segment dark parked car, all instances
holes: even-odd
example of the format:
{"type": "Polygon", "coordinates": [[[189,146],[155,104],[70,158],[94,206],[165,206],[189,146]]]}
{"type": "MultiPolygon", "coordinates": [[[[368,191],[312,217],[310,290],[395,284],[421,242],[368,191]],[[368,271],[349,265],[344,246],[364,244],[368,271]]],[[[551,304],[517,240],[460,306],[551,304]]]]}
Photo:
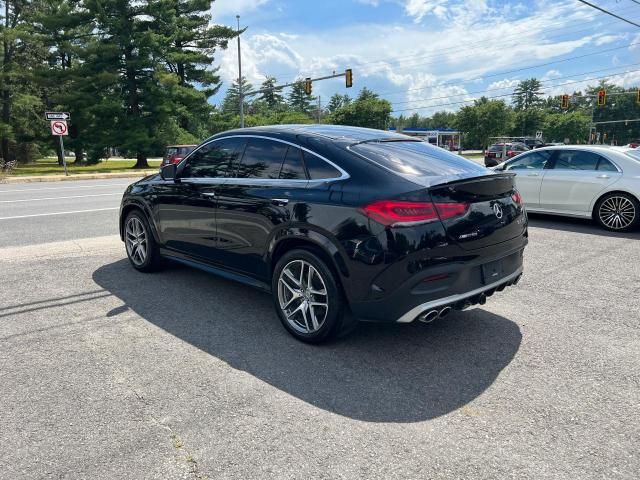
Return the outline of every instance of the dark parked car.
{"type": "Polygon", "coordinates": [[[316,125],[249,128],[226,132],[209,138],[178,165],[166,165],[159,174],[145,178],[127,187],[120,210],[120,231],[131,265],[141,271],[156,270],[169,258],[271,292],[280,321],[293,336],[308,342],[323,342],[355,319],[384,322],[432,321],[452,310],[484,303],[490,295],[518,282],[522,272],[523,249],[527,243],[527,219],[511,173],[496,173],[461,157],[408,136],[361,128],[316,125]]]}
{"type": "Polygon", "coordinates": [[[511,143],[497,143],[490,146],[485,153],[484,164],[488,167],[493,167],[498,165],[502,162],[515,156],[530,149],[524,143],[518,142],[513,142],[511,143]]]}
{"type": "Polygon", "coordinates": [[[170,145],[166,147],[165,154],[162,161],[161,166],[169,164],[177,164],[187,155],[197,147],[197,145],[170,145]]]}

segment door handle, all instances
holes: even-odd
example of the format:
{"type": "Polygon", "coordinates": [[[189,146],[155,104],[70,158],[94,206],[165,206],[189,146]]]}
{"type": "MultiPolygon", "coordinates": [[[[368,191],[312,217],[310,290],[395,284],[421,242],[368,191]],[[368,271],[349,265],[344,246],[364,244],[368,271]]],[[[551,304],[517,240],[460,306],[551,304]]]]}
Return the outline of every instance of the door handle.
{"type": "Polygon", "coordinates": [[[600,174],[602,175],[598,175],[596,178],[602,179],[606,179],[610,178],[610,176],[605,174],[600,174]]]}
{"type": "Polygon", "coordinates": [[[537,173],[528,173],[527,176],[536,177],[540,175],[537,173]]]}
{"type": "Polygon", "coordinates": [[[215,192],[202,192],[201,194],[204,196],[210,197],[214,197],[216,196],[215,192]]]}
{"type": "Polygon", "coordinates": [[[286,199],[278,198],[273,198],[272,200],[271,198],[271,203],[278,206],[284,206],[288,204],[289,200],[285,198],[286,199]]]}

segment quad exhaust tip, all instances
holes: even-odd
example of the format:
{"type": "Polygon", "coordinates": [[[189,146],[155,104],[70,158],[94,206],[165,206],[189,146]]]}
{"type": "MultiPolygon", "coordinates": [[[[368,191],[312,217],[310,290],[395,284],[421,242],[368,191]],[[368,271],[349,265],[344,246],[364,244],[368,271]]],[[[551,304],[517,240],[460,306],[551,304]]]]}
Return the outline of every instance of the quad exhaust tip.
{"type": "Polygon", "coordinates": [[[447,316],[448,316],[452,309],[450,306],[447,306],[440,310],[439,314],[439,318],[443,318],[447,316]]]}
{"type": "Polygon", "coordinates": [[[431,310],[427,312],[422,314],[417,318],[422,322],[425,323],[430,323],[437,319],[439,315],[439,311],[437,310],[431,310]]]}

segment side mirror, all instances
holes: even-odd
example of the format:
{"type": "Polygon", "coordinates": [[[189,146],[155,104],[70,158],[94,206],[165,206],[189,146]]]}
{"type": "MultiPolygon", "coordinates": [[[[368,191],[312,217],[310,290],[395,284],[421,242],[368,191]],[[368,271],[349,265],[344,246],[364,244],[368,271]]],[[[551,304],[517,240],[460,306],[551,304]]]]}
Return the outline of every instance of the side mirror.
{"type": "Polygon", "coordinates": [[[172,180],[176,179],[177,165],[173,164],[169,164],[161,167],[160,172],[161,178],[164,180],[172,180]]]}

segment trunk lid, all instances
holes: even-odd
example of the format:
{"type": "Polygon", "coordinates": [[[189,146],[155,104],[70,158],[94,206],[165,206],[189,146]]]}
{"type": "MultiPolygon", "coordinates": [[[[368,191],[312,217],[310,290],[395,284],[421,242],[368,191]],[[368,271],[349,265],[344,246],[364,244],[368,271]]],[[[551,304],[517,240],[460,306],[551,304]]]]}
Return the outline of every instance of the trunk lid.
{"type": "Polygon", "coordinates": [[[442,221],[449,239],[457,244],[465,250],[473,250],[504,242],[523,234],[526,227],[526,220],[523,207],[515,201],[515,174],[506,173],[485,176],[451,182],[434,186],[429,189],[433,202],[452,203],[467,203],[469,207],[465,215],[447,219],[442,221]]]}

